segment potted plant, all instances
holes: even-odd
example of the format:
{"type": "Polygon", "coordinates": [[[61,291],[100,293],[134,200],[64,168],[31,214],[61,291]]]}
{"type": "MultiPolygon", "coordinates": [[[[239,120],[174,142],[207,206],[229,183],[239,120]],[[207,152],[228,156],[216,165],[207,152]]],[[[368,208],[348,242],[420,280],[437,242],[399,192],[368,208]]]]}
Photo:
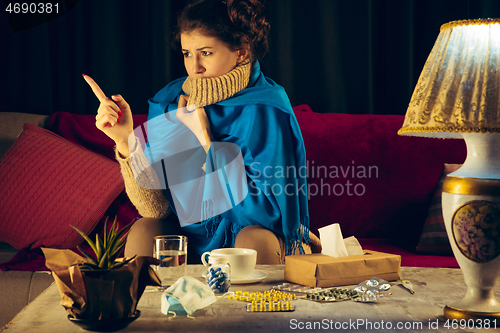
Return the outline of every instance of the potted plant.
{"type": "Polygon", "coordinates": [[[129,232],[134,220],[119,231],[115,218],[111,228],[107,229],[107,217],[104,224],[104,233],[102,238],[97,234],[95,242],[79,229],[71,225],[85,240],[94,252],[94,256],[77,246],[84,258],[69,250],[43,249],[46,259],[46,264],[52,271],[62,297],[61,303],[69,313],[68,317],[71,321],[85,329],[106,331],[124,327],[140,316],[140,312],[135,308],[147,284],[148,285],[161,285],[158,277],[149,264],[156,264],[157,260],[151,257],[118,258],[124,247],[129,232]]]}
{"type": "Polygon", "coordinates": [[[134,259],[134,257],[123,260],[117,260],[126,243],[126,239],[134,222],[134,219],[126,226],[119,231],[115,216],[115,218],[111,227],[108,232],[107,225],[108,217],[106,217],[104,224],[104,231],[103,238],[102,241],[98,234],[96,234],[96,241],[94,242],[82,231],[73,225],[69,225],[73,228],[81,235],[90,246],[94,252],[95,258],[78,246],[77,247],[80,252],[85,256],[86,260],[84,263],[79,263],[80,269],[86,269],[86,271],[93,271],[102,273],[122,267],[134,259]]]}

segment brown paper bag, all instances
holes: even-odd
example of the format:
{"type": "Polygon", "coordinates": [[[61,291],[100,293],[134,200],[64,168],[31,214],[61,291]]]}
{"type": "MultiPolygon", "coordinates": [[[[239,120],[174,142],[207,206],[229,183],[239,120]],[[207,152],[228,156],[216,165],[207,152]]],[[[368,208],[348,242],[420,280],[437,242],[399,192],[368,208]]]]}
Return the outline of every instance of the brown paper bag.
{"type": "Polygon", "coordinates": [[[52,270],[53,275],[61,295],[61,304],[74,318],[97,320],[121,318],[135,315],[137,304],[147,285],[160,286],[160,280],[157,274],[149,265],[158,264],[159,260],[152,257],[137,257],[126,265],[118,269],[106,271],[93,270],[81,270],[78,264],[86,260],[70,250],[63,250],[43,248],[47,267],[52,270]]]}

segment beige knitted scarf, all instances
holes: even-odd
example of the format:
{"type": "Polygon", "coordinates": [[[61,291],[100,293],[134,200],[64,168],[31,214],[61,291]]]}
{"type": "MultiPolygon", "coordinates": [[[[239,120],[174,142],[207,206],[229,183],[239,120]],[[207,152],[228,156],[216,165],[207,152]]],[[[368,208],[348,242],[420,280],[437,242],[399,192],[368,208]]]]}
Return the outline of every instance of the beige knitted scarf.
{"type": "Polygon", "coordinates": [[[194,105],[197,107],[202,107],[222,101],[229,98],[238,92],[244,89],[248,85],[251,69],[251,61],[247,59],[232,70],[221,76],[209,78],[202,78],[192,79],[188,77],[183,84],[182,88],[185,93],[189,96],[187,106],[194,105]]]}

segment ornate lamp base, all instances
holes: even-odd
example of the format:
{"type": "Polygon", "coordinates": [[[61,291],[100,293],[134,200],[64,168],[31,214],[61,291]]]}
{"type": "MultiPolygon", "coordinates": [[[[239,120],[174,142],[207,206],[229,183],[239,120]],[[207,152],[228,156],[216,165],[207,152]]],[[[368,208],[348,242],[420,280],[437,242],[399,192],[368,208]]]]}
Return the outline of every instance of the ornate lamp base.
{"type": "Polygon", "coordinates": [[[471,319],[475,320],[476,319],[500,319],[500,312],[493,313],[483,312],[477,312],[465,310],[457,309],[449,306],[445,306],[444,310],[444,314],[445,318],[453,320],[454,319],[459,320],[463,319],[467,320],[471,319]]]}
{"type": "Polygon", "coordinates": [[[449,319],[464,319],[493,318],[500,317],[500,304],[495,298],[492,290],[500,271],[500,199],[487,195],[456,193],[467,189],[471,192],[475,192],[470,188],[483,189],[486,184],[495,185],[500,185],[500,181],[496,180],[491,181],[467,178],[446,177],[443,187],[443,215],[446,225],[447,233],[455,256],[464,275],[464,279],[468,289],[463,299],[447,306],[444,312],[445,317],[449,319]]]}
{"type": "Polygon", "coordinates": [[[445,179],[442,198],[443,216],[451,247],[464,276],[467,291],[464,298],[446,306],[444,310],[445,317],[449,319],[488,319],[500,318],[500,304],[494,297],[493,288],[500,273],[500,136],[496,134],[475,134],[463,134],[467,146],[468,154],[464,165],[445,179]]]}

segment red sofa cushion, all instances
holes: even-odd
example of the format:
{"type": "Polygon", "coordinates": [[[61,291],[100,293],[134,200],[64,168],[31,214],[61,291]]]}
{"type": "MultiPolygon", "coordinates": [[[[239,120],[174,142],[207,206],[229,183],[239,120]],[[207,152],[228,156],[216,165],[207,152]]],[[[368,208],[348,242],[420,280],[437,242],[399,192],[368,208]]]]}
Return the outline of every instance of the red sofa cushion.
{"type": "MultiPolygon", "coordinates": [[[[115,161],[114,147],[116,143],[107,136],[95,126],[95,116],[91,115],[82,115],[65,112],[57,112],[50,119],[47,129],[63,137],[73,143],[83,146],[92,151],[115,161]]],[[[117,216],[117,222],[120,228],[126,225],[133,219],[140,216],[135,208],[132,204],[124,191],[113,201],[106,215],[112,216],[117,216]]],[[[147,120],[147,115],[143,114],[133,115],[134,127],[138,126],[147,120]]],[[[104,225],[104,221],[105,217],[103,217],[100,222],[94,230],[94,233],[102,232],[104,225]]],[[[118,174],[121,178],[121,174],[118,167],[118,174]]]]}
{"type": "Polygon", "coordinates": [[[88,233],[93,230],[112,202],[125,189],[117,163],[76,145],[49,131],[27,123],[19,137],[3,157],[0,163],[0,190],[2,197],[0,204],[0,215],[2,219],[0,226],[0,240],[9,243],[17,249],[41,246],[59,248],[72,248],[82,243],[83,239],[69,224],[73,225],[88,233]]]}

